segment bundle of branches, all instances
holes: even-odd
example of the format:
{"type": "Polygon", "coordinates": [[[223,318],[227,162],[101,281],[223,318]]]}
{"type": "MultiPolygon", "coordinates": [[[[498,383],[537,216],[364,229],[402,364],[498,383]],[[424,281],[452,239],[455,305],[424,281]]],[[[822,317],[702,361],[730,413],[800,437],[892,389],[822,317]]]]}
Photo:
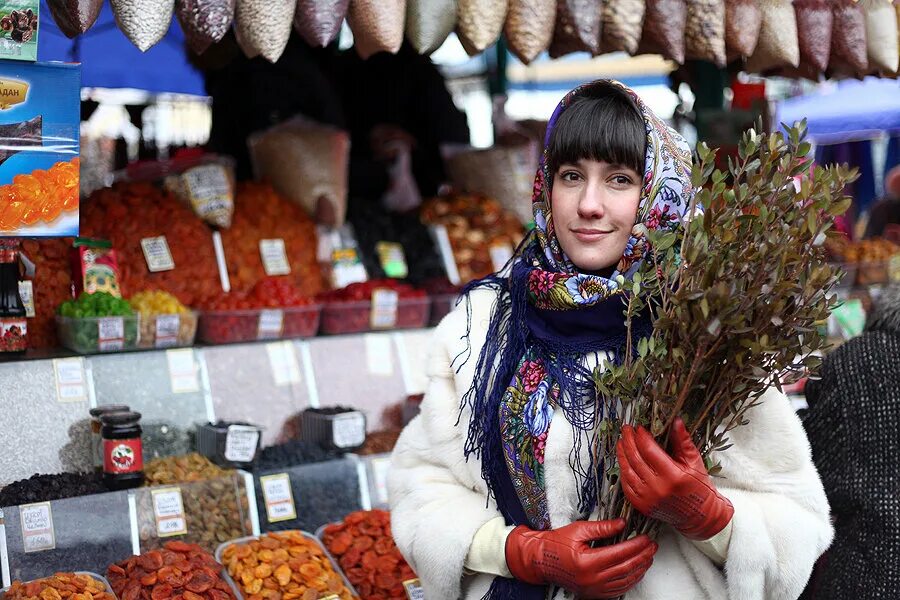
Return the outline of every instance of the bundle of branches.
{"type": "Polygon", "coordinates": [[[630,282],[619,281],[628,288],[626,315],[629,325],[640,311],[650,310],[654,325],[652,336],[641,339],[619,367],[609,364],[595,374],[600,414],[620,416],[599,421],[596,452],[606,458],[605,481],[598,482],[600,519],[623,516],[630,522],[622,538],[636,531],[655,533],[657,523],[631,510],[618,484],[618,467],[613,459],[622,424],[643,424],[665,448],[671,423],[681,415],[714,476],[718,470],[710,454],[728,450],[728,432],[747,423],[746,415],[769,386],[817,367],[824,341],[816,326],[826,320],[835,300],[829,292],[842,275],[826,261],[824,243],[835,216],[844,213],[851,201],[842,190],[856,175],[844,166],[810,168],[805,122],[780,134],[745,133],[739,145],[739,159],[729,161],[728,173],[712,169],[716,153],[701,144],[691,178],[696,193],[683,228],[673,231],[648,232],[651,251],[630,282]]]}

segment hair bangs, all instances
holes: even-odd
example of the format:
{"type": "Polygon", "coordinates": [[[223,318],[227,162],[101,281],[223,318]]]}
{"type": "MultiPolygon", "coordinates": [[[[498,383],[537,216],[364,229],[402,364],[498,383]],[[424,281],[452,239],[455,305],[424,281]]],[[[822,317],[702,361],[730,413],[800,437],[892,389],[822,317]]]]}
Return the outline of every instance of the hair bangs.
{"type": "Polygon", "coordinates": [[[554,173],[561,164],[574,163],[585,159],[605,162],[630,168],[642,177],[646,158],[646,136],[644,118],[637,106],[625,93],[610,85],[590,95],[577,98],[559,117],[551,137],[549,147],[549,166],[554,173]]]}

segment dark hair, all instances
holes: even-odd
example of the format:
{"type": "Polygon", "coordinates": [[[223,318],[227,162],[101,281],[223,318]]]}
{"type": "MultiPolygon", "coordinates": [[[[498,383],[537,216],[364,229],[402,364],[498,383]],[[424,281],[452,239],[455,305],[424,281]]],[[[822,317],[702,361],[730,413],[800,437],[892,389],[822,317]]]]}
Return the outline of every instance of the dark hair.
{"type": "Polygon", "coordinates": [[[635,102],[627,93],[611,84],[600,83],[593,86],[582,95],[576,97],[568,108],[559,116],[549,143],[549,165],[551,173],[555,173],[559,165],[585,159],[601,161],[632,168],[639,176],[643,176],[646,156],[646,134],[644,117],[635,102]]]}

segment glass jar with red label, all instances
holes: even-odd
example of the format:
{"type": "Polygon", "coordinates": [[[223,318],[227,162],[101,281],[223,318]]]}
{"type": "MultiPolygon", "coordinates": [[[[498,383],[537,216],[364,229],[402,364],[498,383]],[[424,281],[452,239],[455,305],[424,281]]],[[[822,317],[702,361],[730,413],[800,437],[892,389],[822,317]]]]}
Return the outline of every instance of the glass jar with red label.
{"type": "Polygon", "coordinates": [[[141,414],[136,411],[107,413],[100,416],[104,462],[103,471],[104,482],[110,490],[119,490],[138,487],[144,483],[142,444],[142,429],[140,425],[141,414]]]}
{"type": "Polygon", "coordinates": [[[11,239],[0,239],[0,352],[9,353],[24,353],[27,349],[27,329],[26,310],[19,293],[19,241],[11,239]]]}

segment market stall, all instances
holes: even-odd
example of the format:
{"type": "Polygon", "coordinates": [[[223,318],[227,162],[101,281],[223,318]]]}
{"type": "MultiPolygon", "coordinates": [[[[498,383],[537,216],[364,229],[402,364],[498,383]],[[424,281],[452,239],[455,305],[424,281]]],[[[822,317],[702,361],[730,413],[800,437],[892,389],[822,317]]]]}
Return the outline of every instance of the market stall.
{"type": "MultiPolygon", "coordinates": [[[[81,87],[132,87],[151,92],[205,94],[211,63],[225,54],[242,65],[282,64],[299,43],[318,48],[350,43],[363,60],[394,54],[413,65],[451,40],[474,56],[508,45],[512,64],[495,82],[520,92],[611,73],[664,88],[671,73],[689,60],[742,68],[746,73],[802,76],[877,74],[883,78],[842,84],[834,104],[846,109],[866,97],[867,114],[814,116],[804,99],[782,105],[781,120],[809,119],[812,139],[826,144],[837,123],[856,132],[897,132],[897,30],[872,24],[899,15],[889,1],[847,8],[849,24],[863,23],[863,35],[835,45],[829,60],[810,49],[801,3],[711,1],[678,5],[670,15],[651,2],[559,2],[548,0],[431,2],[203,0],[19,1],[25,7],[0,18],[0,48],[26,53],[0,62],[4,149],[0,158],[0,272],[3,414],[0,424],[0,569],[6,598],[55,598],[64,590],[97,600],[270,598],[379,600],[422,597],[415,574],[399,553],[391,535],[386,480],[390,452],[426,392],[431,329],[451,310],[467,283],[508,268],[533,224],[528,204],[546,122],[506,123],[489,149],[459,143],[453,130],[425,156],[426,134],[410,142],[393,130],[373,129],[388,151],[372,161],[351,138],[358,119],[346,118],[344,127],[300,118],[262,124],[244,141],[254,177],[242,177],[237,157],[201,148],[160,153],[115,170],[104,163],[96,188],[82,194],[78,176],[100,163],[79,145],[81,87]],[[428,177],[442,179],[434,195],[419,193],[428,177]],[[640,56],[618,63],[615,52],[640,56]],[[884,102],[868,102],[876,87],[884,102]]],[[[831,257],[843,265],[848,299],[900,278],[900,246],[884,241],[834,243],[831,257]]],[[[830,333],[846,337],[857,330],[862,300],[841,312],[830,333]]]]}

